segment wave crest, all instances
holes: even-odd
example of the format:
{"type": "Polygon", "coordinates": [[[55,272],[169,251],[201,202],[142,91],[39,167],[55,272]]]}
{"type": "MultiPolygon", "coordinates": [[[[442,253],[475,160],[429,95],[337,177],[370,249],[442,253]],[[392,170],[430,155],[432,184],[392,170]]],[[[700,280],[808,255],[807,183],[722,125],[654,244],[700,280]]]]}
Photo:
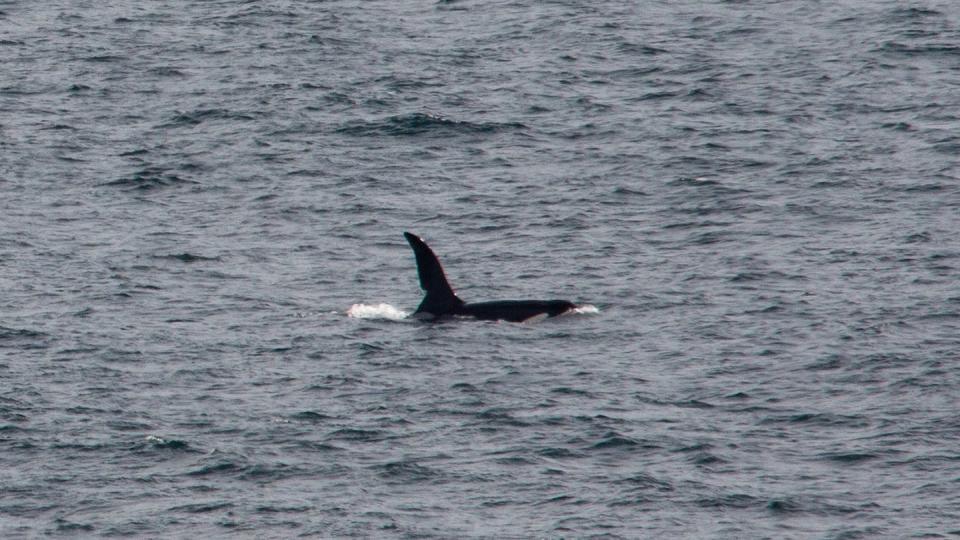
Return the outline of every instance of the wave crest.
{"type": "Polygon", "coordinates": [[[504,131],[523,130],[527,126],[519,123],[475,122],[451,119],[440,115],[425,113],[414,113],[405,115],[392,116],[388,118],[367,122],[353,122],[343,126],[336,130],[341,134],[353,136],[371,136],[375,137],[386,136],[404,137],[421,135],[443,137],[462,135],[490,134],[504,131]]]}

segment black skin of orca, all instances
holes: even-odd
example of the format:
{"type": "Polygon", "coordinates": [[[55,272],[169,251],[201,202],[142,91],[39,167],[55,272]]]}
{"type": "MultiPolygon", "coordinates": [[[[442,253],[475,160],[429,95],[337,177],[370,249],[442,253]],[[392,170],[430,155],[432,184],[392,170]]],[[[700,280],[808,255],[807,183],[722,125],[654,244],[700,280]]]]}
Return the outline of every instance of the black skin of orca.
{"type": "Polygon", "coordinates": [[[456,295],[446,279],[443,269],[437,257],[428,245],[419,237],[408,232],[403,233],[415,253],[421,287],[427,293],[412,317],[429,320],[458,316],[472,317],[482,320],[504,320],[512,322],[521,322],[536,316],[544,315],[551,317],[565,313],[577,307],[572,303],[564,300],[512,300],[465,303],[456,295]]]}

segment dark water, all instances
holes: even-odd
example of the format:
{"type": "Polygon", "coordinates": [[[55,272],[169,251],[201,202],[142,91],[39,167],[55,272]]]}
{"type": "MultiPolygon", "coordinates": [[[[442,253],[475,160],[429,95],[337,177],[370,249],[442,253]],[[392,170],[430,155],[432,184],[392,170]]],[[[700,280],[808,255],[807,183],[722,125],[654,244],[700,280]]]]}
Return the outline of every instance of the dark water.
{"type": "Polygon", "coordinates": [[[946,538],[960,536],[960,226],[960,5],[952,1],[417,2],[295,1],[24,2],[0,1],[0,487],[0,536],[258,537],[946,538]],[[600,310],[524,325],[458,321],[435,325],[397,319],[421,300],[405,229],[431,242],[465,300],[564,297],[600,310]]]}

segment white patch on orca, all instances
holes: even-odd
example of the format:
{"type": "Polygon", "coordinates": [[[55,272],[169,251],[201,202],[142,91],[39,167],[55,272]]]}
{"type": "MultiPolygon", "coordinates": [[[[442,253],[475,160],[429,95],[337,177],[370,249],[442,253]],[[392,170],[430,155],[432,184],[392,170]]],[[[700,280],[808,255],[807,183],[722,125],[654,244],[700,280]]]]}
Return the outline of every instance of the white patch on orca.
{"type": "Polygon", "coordinates": [[[539,313],[521,321],[521,324],[535,324],[548,318],[550,316],[546,313],[539,313]]]}

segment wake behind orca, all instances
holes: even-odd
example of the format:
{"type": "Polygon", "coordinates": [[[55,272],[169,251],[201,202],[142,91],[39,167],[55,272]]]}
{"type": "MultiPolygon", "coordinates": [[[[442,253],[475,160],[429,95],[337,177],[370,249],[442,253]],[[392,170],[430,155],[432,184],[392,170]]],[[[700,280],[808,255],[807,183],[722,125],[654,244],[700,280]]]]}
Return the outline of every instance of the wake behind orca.
{"type": "Polygon", "coordinates": [[[446,279],[443,269],[437,257],[428,245],[419,237],[409,232],[403,232],[415,255],[421,287],[426,293],[424,299],[413,315],[414,318],[429,320],[452,316],[465,316],[483,320],[504,320],[512,322],[521,322],[539,316],[553,317],[571,311],[577,307],[571,302],[563,300],[512,300],[465,303],[456,295],[446,279]]]}

